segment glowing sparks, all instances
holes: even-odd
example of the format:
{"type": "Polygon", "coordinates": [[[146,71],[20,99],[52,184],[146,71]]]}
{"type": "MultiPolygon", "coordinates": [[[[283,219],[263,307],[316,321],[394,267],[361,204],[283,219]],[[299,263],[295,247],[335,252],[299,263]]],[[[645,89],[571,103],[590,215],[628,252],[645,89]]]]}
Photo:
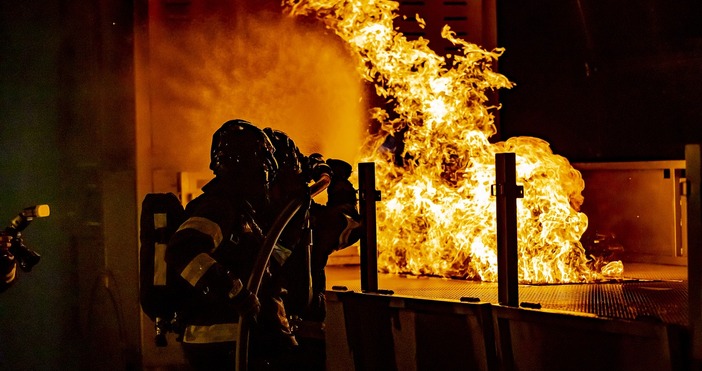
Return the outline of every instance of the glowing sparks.
{"type": "Polygon", "coordinates": [[[584,250],[579,240],[587,225],[587,217],[579,212],[584,184],[581,176],[564,157],[553,154],[547,142],[536,138],[520,137],[493,144],[488,139],[496,132],[492,110],[498,108],[489,105],[488,92],[513,85],[506,77],[491,69],[503,50],[488,51],[458,38],[446,25],[442,31],[442,36],[461,48],[457,54],[443,58],[430,49],[426,39],[408,40],[392,26],[399,4],[386,0],[287,0],[291,15],[314,15],[344,40],[358,57],[361,76],[375,84],[377,93],[392,104],[392,113],[376,107],[371,114],[381,127],[369,140],[362,154],[362,161],[375,161],[378,184],[384,200],[378,204],[378,263],[382,271],[393,273],[427,274],[494,281],[497,277],[495,205],[489,189],[494,182],[494,156],[500,152],[515,152],[517,159],[517,176],[525,194],[518,204],[519,277],[521,282],[581,282],[595,279],[601,276],[588,268],[584,250]],[[397,154],[397,143],[404,143],[404,149],[397,154]]]}

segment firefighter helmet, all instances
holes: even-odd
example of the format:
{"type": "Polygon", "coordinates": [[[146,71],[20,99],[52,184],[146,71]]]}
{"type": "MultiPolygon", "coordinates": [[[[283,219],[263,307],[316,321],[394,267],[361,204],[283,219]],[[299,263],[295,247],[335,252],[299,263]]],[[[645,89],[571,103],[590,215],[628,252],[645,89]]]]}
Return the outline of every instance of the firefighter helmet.
{"type": "Polygon", "coordinates": [[[294,142],[285,132],[270,128],[262,129],[271,140],[275,148],[275,156],[280,170],[295,174],[299,174],[302,172],[301,163],[303,156],[294,142]]]}
{"type": "Polygon", "coordinates": [[[267,186],[274,178],[278,170],[278,165],[274,155],[275,149],[271,141],[263,131],[249,122],[239,119],[226,121],[214,134],[212,140],[210,169],[219,177],[234,177],[246,181],[260,181],[267,186]]]}

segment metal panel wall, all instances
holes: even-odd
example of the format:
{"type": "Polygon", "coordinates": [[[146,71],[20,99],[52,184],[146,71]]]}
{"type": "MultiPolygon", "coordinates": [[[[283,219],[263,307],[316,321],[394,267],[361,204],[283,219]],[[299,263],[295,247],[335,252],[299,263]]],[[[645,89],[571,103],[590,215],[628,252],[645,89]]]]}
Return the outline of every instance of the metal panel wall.
{"type": "Polygon", "coordinates": [[[670,371],[690,369],[688,333],[684,327],[651,321],[626,321],[566,312],[518,308],[481,303],[466,303],[362,293],[330,291],[328,295],[327,350],[327,369],[332,370],[491,370],[510,371],[514,370],[557,371],[563,370],[670,371]]]}
{"type": "Polygon", "coordinates": [[[595,233],[608,237],[607,243],[615,242],[621,244],[624,252],[618,258],[625,261],[651,263],[685,265],[687,261],[687,249],[684,231],[686,225],[684,205],[686,198],[681,192],[685,165],[685,161],[652,161],[646,162],[590,163],[573,164],[575,168],[581,171],[585,184],[583,195],[585,199],[581,209],[589,218],[588,228],[583,237],[584,242],[592,240],[595,233]]]}

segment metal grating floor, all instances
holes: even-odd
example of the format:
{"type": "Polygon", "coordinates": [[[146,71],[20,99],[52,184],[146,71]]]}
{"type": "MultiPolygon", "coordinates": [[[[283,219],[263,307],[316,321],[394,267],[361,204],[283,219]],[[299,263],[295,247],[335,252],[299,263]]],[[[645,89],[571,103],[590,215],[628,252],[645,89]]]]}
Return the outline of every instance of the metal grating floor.
{"type": "MultiPolygon", "coordinates": [[[[629,320],[653,321],[684,326],[688,325],[688,297],[687,266],[668,266],[651,264],[625,263],[625,279],[619,282],[581,284],[519,285],[519,302],[546,310],[570,312],[607,318],[613,318],[629,320]]],[[[455,301],[461,300],[485,302],[498,304],[497,284],[481,282],[449,279],[379,274],[378,287],[382,290],[391,290],[396,296],[455,301]]],[[[327,288],[344,287],[349,290],[360,292],[360,267],[356,266],[327,266],[327,288]]]]}

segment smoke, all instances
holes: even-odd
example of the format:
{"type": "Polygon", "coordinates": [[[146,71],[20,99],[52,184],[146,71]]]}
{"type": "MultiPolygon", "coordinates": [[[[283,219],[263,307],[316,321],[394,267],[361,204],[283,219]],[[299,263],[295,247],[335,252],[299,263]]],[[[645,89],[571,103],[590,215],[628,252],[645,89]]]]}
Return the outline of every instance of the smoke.
{"type": "Polygon", "coordinates": [[[150,26],[150,77],[153,163],[168,170],[185,171],[207,171],[212,133],[223,123],[234,118],[245,119],[262,128],[268,126],[289,133],[304,153],[320,152],[326,157],[340,158],[353,163],[360,147],[366,120],[363,86],[355,69],[356,64],[338,39],[324,32],[320,27],[276,13],[260,12],[255,14],[241,14],[230,19],[205,19],[173,27],[164,22],[150,26]]]}

